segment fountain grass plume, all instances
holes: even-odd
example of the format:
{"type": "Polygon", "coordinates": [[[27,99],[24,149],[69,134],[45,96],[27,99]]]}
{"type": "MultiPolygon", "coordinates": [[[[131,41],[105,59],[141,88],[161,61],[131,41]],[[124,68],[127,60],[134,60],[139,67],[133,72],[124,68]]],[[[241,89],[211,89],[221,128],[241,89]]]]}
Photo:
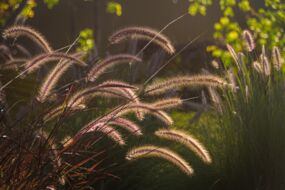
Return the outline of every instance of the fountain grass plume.
{"type": "Polygon", "coordinates": [[[129,27],[119,30],[113,34],[109,37],[109,42],[112,44],[116,44],[129,39],[135,39],[151,41],[159,46],[163,49],[168,53],[170,54],[174,54],[175,53],[175,49],[171,42],[165,35],[161,34],[157,31],[156,30],[145,27],[129,27]]]}
{"type": "Polygon", "coordinates": [[[213,161],[212,160],[208,152],[204,146],[199,141],[189,134],[185,132],[180,130],[170,129],[161,129],[155,132],[156,137],[157,136],[165,139],[172,140],[185,145],[191,150],[200,158],[206,163],[209,164],[213,161]]]}
{"type": "Polygon", "coordinates": [[[274,46],[272,50],[272,59],[274,68],[278,71],[281,69],[282,65],[282,60],[279,48],[275,46],[274,46]]]}
{"type": "Polygon", "coordinates": [[[39,68],[44,64],[52,61],[63,60],[67,60],[70,62],[66,62],[64,63],[69,64],[72,62],[76,63],[80,66],[87,66],[87,64],[79,59],[71,55],[70,55],[63,53],[55,52],[53,53],[48,53],[39,55],[35,57],[29,61],[25,64],[26,73],[29,74],[35,71],[39,68]]]}
{"type": "Polygon", "coordinates": [[[93,66],[87,74],[86,80],[94,82],[100,75],[104,73],[105,70],[116,65],[121,63],[132,62],[141,62],[141,59],[133,55],[127,54],[120,54],[116,55],[110,56],[104,59],[97,64],[93,66]]]}
{"type": "Polygon", "coordinates": [[[104,90],[109,89],[114,90],[114,88],[118,88],[121,92],[121,89],[125,88],[130,89],[137,89],[136,87],[131,85],[124,82],[118,81],[107,81],[105,82],[104,82],[99,85],[94,85],[90,87],[87,87],[82,90],[80,90],[70,97],[67,103],[68,106],[71,107],[84,103],[87,99],[89,99],[93,97],[93,95],[97,95],[96,92],[100,92],[100,90],[104,90]]]}
{"type": "Polygon", "coordinates": [[[246,45],[248,51],[251,52],[254,50],[256,45],[255,44],[254,39],[250,31],[246,30],[244,30],[242,34],[244,41],[246,45]]]}
{"type": "Polygon", "coordinates": [[[174,152],[168,149],[155,146],[151,146],[153,145],[149,146],[143,146],[135,148],[132,149],[128,151],[126,155],[126,159],[131,161],[134,160],[141,158],[148,157],[156,157],[164,159],[178,167],[182,171],[189,176],[191,176],[194,174],[194,170],[192,168],[181,156],[174,152]]]}
{"type": "Polygon", "coordinates": [[[175,98],[162,99],[157,101],[153,103],[152,102],[152,106],[156,108],[161,110],[163,109],[167,109],[174,108],[178,106],[182,105],[183,101],[179,98],[175,97],[175,98]]]}
{"type": "Polygon", "coordinates": [[[132,134],[136,136],[140,136],[143,135],[143,134],[139,126],[130,120],[123,118],[122,118],[118,117],[120,118],[115,118],[109,122],[107,123],[111,125],[116,125],[121,127],[125,129],[131,133],[132,134]]]}
{"type": "Polygon", "coordinates": [[[267,76],[271,75],[271,64],[270,64],[268,59],[266,55],[262,54],[260,56],[260,61],[263,71],[263,73],[267,76]]]}
{"type": "MultiPolygon", "coordinates": [[[[66,60],[65,61],[59,62],[47,75],[43,82],[42,82],[38,91],[37,100],[41,102],[45,102],[46,100],[52,92],[54,88],[58,82],[60,78],[72,65],[72,63],[74,61],[66,60]],[[69,63],[70,61],[71,63],[69,63]]],[[[77,53],[73,55],[77,58],[83,57],[81,53],[77,53]]]]}
{"type": "Polygon", "coordinates": [[[149,85],[145,87],[145,93],[149,95],[159,95],[164,93],[169,90],[175,89],[183,87],[198,87],[202,86],[211,87],[221,87],[221,88],[225,87],[230,86],[225,80],[217,76],[213,75],[197,75],[195,76],[179,76],[159,81],[156,81],[149,85]]]}
{"type": "Polygon", "coordinates": [[[135,112],[138,110],[139,110],[147,114],[150,114],[154,116],[165,123],[167,125],[171,125],[173,124],[173,120],[172,119],[167,113],[156,108],[150,104],[142,103],[137,104],[135,103],[130,103],[122,109],[117,113],[117,116],[121,116],[131,112],[135,112]]]}
{"type": "Polygon", "coordinates": [[[49,53],[53,52],[53,50],[43,35],[34,29],[30,27],[24,26],[12,26],[4,30],[3,35],[4,38],[16,38],[20,36],[25,36],[32,40],[33,41],[42,48],[45,52],[49,53]]]}

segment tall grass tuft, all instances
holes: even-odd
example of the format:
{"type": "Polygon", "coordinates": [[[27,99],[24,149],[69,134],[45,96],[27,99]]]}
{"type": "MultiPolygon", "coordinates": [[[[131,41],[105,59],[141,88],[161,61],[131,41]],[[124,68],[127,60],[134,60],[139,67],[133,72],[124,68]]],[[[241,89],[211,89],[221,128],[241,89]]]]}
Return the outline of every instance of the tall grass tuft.
{"type": "Polygon", "coordinates": [[[285,121],[285,110],[284,73],[279,69],[283,66],[276,59],[280,59],[278,53],[273,50],[273,56],[278,56],[279,58],[275,58],[275,67],[271,68],[271,64],[265,54],[265,49],[261,53],[257,50],[253,50],[253,43],[251,38],[247,32],[244,32],[246,43],[249,43],[249,50],[254,51],[254,55],[248,56],[243,65],[241,70],[233,66],[234,71],[233,75],[236,81],[237,89],[235,92],[224,88],[222,99],[223,112],[217,115],[220,127],[219,132],[219,137],[222,142],[219,149],[221,153],[215,159],[221,174],[221,179],[217,185],[223,186],[227,189],[243,189],[250,190],[254,189],[263,190],[271,190],[269,189],[279,190],[284,189],[285,183],[285,170],[284,166],[285,156],[285,143],[284,139],[285,133],[285,129],[284,125],[285,121]],[[260,56],[254,56],[260,54],[260,56]]]}

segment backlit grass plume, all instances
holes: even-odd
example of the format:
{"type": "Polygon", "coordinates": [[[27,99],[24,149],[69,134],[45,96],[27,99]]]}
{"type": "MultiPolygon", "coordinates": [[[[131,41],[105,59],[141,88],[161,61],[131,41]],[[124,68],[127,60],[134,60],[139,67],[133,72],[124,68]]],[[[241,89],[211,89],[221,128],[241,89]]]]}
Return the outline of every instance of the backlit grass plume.
{"type": "Polygon", "coordinates": [[[260,56],[260,61],[263,71],[266,76],[269,76],[271,73],[271,65],[266,55],[262,54],[260,56]]]}
{"type": "Polygon", "coordinates": [[[272,53],[272,59],[274,68],[278,71],[281,69],[282,65],[282,60],[279,48],[275,46],[274,48],[273,46],[272,53]]]}
{"type": "MultiPolygon", "coordinates": [[[[67,62],[70,62],[70,60],[66,60],[59,63],[49,72],[44,80],[41,85],[38,92],[37,99],[38,101],[43,102],[47,99],[50,94],[58,82],[60,78],[68,69],[72,64],[67,62]]],[[[75,55],[76,58],[79,55],[75,55]]]]}
{"type": "Polygon", "coordinates": [[[109,122],[107,122],[111,125],[116,125],[121,127],[125,129],[131,133],[132,134],[136,136],[141,136],[142,134],[142,132],[139,126],[130,120],[123,118],[119,117],[114,119],[109,122]]]}
{"type": "Polygon", "coordinates": [[[133,103],[129,104],[122,109],[121,108],[117,114],[119,116],[121,116],[131,112],[135,112],[138,110],[142,111],[147,114],[150,114],[154,116],[162,121],[167,125],[171,125],[173,124],[173,120],[172,119],[167,113],[156,108],[150,104],[143,103],[135,104],[137,103],[133,103]]]}
{"type": "Polygon", "coordinates": [[[245,30],[244,30],[242,35],[246,45],[248,51],[251,52],[255,49],[255,44],[254,39],[251,33],[249,32],[251,31],[245,30]]]}
{"type": "Polygon", "coordinates": [[[255,61],[254,60],[253,65],[254,70],[261,74],[264,74],[264,71],[260,63],[261,62],[255,61]]]}
{"type": "Polygon", "coordinates": [[[125,142],[120,133],[112,127],[109,126],[104,123],[98,123],[94,124],[94,122],[90,122],[90,123],[86,125],[89,126],[84,129],[87,129],[88,127],[88,130],[83,130],[76,135],[72,140],[76,140],[80,138],[82,134],[84,134],[94,132],[100,132],[112,139],[115,142],[120,145],[125,145],[125,142]]]}
{"type": "Polygon", "coordinates": [[[182,105],[183,101],[179,98],[167,98],[169,99],[164,99],[156,101],[157,102],[152,103],[152,106],[156,108],[161,110],[166,109],[174,108],[178,106],[182,105]]]}
{"type": "Polygon", "coordinates": [[[194,172],[194,171],[190,165],[179,155],[172,151],[168,149],[155,146],[142,146],[140,147],[134,148],[129,151],[126,155],[126,159],[131,161],[134,160],[141,158],[148,157],[156,157],[161,158],[170,162],[179,168],[185,173],[190,176],[192,176],[194,172]]]}
{"type": "Polygon", "coordinates": [[[72,62],[73,62],[79,65],[80,66],[87,66],[87,64],[74,56],[63,53],[55,52],[56,53],[52,53],[42,54],[37,56],[26,63],[25,66],[26,72],[29,74],[33,72],[39,68],[44,64],[53,61],[62,60],[66,60],[70,61],[70,62],[63,62],[66,64],[70,64],[71,61],[72,62]]]}
{"type": "Polygon", "coordinates": [[[91,68],[87,75],[87,80],[91,81],[95,81],[100,75],[104,73],[105,70],[116,65],[121,63],[132,62],[137,61],[135,62],[140,62],[141,60],[141,59],[133,55],[125,54],[120,54],[116,55],[110,56],[104,59],[97,64],[91,68]]]}
{"type": "Polygon", "coordinates": [[[119,30],[110,36],[109,39],[110,43],[113,44],[119,43],[126,40],[131,39],[135,39],[151,41],[156,44],[162,48],[167,52],[172,55],[175,51],[175,49],[170,40],[164,35],[153,29],[148,28],[144,27],[129,27],[119,30]]]}
{"type": "Polygon", "coordinates": [[[185,132],[180,130],[168,129],[161,129],[157,131],[156,130],[155,135],[165,139],[172,140],[185,145],[191,150],[198,156],[206,163],[208,164],[212,162],[212,160],[208,152],[204,146],[199,141],[189,134],[185,132]]]}
{"type": "Polygon", "coordinates": [[[169,90],[184,87],[195,87],[199,86],[216,87],[225,87],[230,85],[223,79],[217,76],[213,75],[197,75],[195,76],[179,76],[159,81],[153,82],[153,84],[147,85],[145,89],[145,93],[151,95],[158,95],[164,93],[169,90]]]}
{"type": "Polygon", "coordinates": [[[108,89],[108,88],[112,89],[116,88],[120,90],[124,88],[131,89],[137,89],[136,87],[128,84],[124,82],[118,81],[107,81],[99,85],[94,85],[90,87],[85,88],[82,90],[80,90],[70,97],[67,103],[68,106],[71,107],[84,103],[87,100],[91,98],[95,95],[98,95],[95,93],[101,90],[108,89]]]}
{"type": "MultiPolygon", "coordinates": [[[[112,79],[96,81],[96,79],[108,69],[121,63],[142,61],[138,56],[129,54],[118,54],[103,59],[93,67],[87,67],[93,58],[91,53],[88,59],[80,53],[72,52],[77,40],[68,48],[67,53],[62,52],[67,46],[54,51],[42,35],[32,28],[23,26],[13,26],[3,31],[4,38],[16,38],[22,36],[28,37],[44,50],[42,54],[36,55],[16,43],[10,46],[0,44],[0,57],[5,63],[1,65],[2,72],[5,83],[1,86],[0,101],[0,151],[0,175],[0,189],[79,189],[98,186],[101,181],[110,176],[113,164],[105,166],[122,154],[113,150],[118,145],[125,145],[126,141],[120,133],[121,130],[134,138],[142,138],[143,131],[139,123],[132,121],[132,117],[124,118],[130,114],[134,114],[139,120],[143,120],[145,115],[149,115],[161,121],[167,126],[174,124],[172,118],[163,110],[176,107],[182,104],[182,100],[178,98],[172,98],[159,100],[152,103],[142,102],[144,93],[135,85],[112,79]],[[39,85],[33,81],[32,85],[29,80],[35,80],[36,75],[30,75],[28,80],[23,80],[17,83],[22,77],[35,72],[48,63],[54,63],[53,67],[48,66],[38,72],[39,85]],[[70,67],[80,65],[74,73],[69,73],[65,76],[70,82],[58,87],[61,78],[70,67]],[[18,91],[18,85],[22,88],[28,86],[27,91],[38,89],[35,95],[25,92],[24,98],[18,91]],[[98,142],[104,137],[110,138],[115,146],[111,146],[109,141],[98,142]],[[19,72],[5,72],[5,69],[14,69],[19,72]],[[93,101],[95,97],[103,97],[103,100],[93,101]],[[47,135],[38,135],[37,131],[43,131],[47,135]],[[108,100],[114,97],[119,99],[110,101],[108,100]],[[41,74],[46,77],[42,80],[41,74]],[[4,96],[4,90],[8,95],[4,96]],[[6,185],[2,188],[2,184],[6,185]]],[[[137,27],[129,27],[114,33],[110,38],[110,43],[118,43],[127,39],[134,38],[140,40],[146,40],[147,44],[154,43],[172,55],[176,50],[167,37],[152,29],[137,27]]],[[[177,154],[167,149],[153,146],[146,146],[129,151],[127,159],[135,159],[140,157],[155,156],[163,158],[176,165],[188,175],[193,175],[193,170],[190,165],[177,154]]],[[[163,83],[157,83],[155,87],[147,86],[151,93],[170,89],[189,85],[224,86],[227,82],[212,75],[200,76],[193,77],[178,77],[178,86],[175,78],[163,83]]]]}
{"type": "Polygon", "coordinates": [[[236,64],[238,69],[241,70],[241,67],[239,61],[238,56],[233,48],[230,44],[227,44],[227,48],[229,52],[234,60],[236,64]]]}
{"type": "Polygon", "coordinates": [[[4,38],[16,38],[20,36],[26,36],[40,46],[45,52],[49,53],[53,52],[52,48],[51,47],[47,41],[44,36],[34,29],[30,27],[24,26],[12,26],[4,30],[3,35],[4,38]]]}

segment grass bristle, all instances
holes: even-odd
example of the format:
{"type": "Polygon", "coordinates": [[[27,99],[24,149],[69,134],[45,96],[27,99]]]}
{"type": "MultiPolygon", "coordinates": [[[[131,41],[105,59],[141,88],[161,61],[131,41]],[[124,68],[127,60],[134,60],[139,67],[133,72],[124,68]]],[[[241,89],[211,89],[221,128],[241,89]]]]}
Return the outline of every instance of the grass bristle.
{"type": "Polygon", "coordinates": [[[156,130],[155,134],[160,137],[165,139],[172,140],[185,145],[191,150],[198,156],[206,163],[208,164],[212,162],[212,160],[207,150],[206,149],[199,141],[189,134],[185,132],[180,130],[168,129],[161,129],[157,131],[156,130]]]}
{"type": "Polygon", "coordinates": [[[142,146],[140,147],[134,148],[129,151],[126,155],[126,159],[129,160],[135,160],[140,158],[149,157],[156,157],[164,159],[173,164],[179,168],[185,173],[190,176],[194,175],[194,171],[190,165],[179,155],[172,151],[168,149],[155,146],[142,146]]]}
{"type": "Polygon", "coordinates": [[[148,28],[144,27],[127,27],[116,32],[109,37],[109,42],[112,44],[120,43],[121,42],[131,38],[131,39],[135,39],[151,41],[156,44],[162,48],[167,52],[170,54],[171,54],[175,53],[175,49],[170,40],[164,35],[153,29],[148,28]]]}

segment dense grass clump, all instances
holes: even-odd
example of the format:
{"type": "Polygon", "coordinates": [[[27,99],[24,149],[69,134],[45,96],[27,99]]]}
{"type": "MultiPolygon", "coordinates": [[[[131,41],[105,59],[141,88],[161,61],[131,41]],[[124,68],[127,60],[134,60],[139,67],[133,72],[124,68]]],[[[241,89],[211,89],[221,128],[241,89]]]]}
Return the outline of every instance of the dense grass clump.
{"type": "Polygon", "coordinates": [[[223,111],[218,115],[220,128],[219,135],[223,143],[221,145],[221,155],[216,160],[222,176],[221,180],[219,184],[231,189],[244,189],[253,190],[251,189],[266,190],[273,189],[278,190],[284,189],[285,185],[285,169],[284,165],[285,157],[285,143],[284,139],[285,133],[285,112],[284,75],[280,69],[282,60],[275,47],[273,51],[272,61],[267,57],[264,47],[260,56],[257,55],[259,51],[251,49],[247,56],[242,56],[241,52],[237,55],[231,48],[230,50],[236,62],[236,66],[229,69],[234,72],[230,76],[235,86],[235,90],[230,90],[224,91],[223,101],[222,105],[223,111]]]}

